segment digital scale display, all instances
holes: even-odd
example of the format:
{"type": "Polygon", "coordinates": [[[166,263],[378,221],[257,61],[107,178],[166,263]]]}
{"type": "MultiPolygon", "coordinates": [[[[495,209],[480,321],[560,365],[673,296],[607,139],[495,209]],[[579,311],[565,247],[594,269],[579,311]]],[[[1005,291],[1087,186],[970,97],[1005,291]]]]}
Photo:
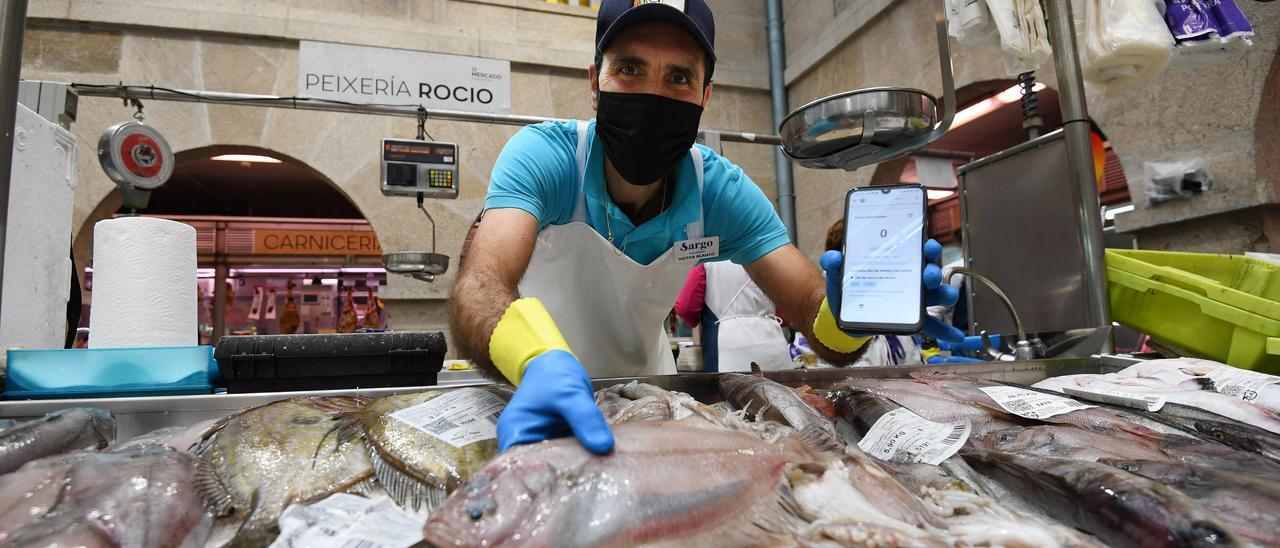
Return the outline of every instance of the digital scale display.
{"type": "Polygon", "coordinates": [[[458,194],[458,169],[457,144],[451,143],[396,139],[382,139],[381,188],[384,195],[415,196],[420,193],[430,198],[456,198],[458,194]]]}

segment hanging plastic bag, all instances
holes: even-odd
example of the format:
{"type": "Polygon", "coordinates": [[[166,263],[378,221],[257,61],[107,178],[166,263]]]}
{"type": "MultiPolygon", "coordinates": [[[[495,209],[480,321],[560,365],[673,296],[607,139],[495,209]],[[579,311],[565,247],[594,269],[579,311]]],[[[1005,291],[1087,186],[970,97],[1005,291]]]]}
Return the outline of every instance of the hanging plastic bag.
{"type": "Polygon", "coordinates": [[[983,0],[946,0],[948,23],[948,33],[960,43],[967,45],[985,45],[998,43],[992,26],[990,15],[983,0]]]}
{"type": "Polygon", "coordinates": [[[1164,18],[1177,43],[1171,65],[1183,68],[1198,68],[1215,65],[1227,59],[1234,52],[1252,45],[1253,29],[1248,20],[1232,0],[1164,0],[1164,18]]]}
{"type": "Polygon", "coordinates": [[[1039,69],[1042,63],[1048,59],[1052,51],[1047,39],[1047,29],[1043,12],[1038,0],[986,0],[986,4],[999,36],[1001,48],[1005,54],[1006,66],[1010,74],[1015,74],[1039,69]]]}
{"type": "Polygon", "coordinates": [[[1088,84],[1098,87],[1108,96],[1118,96],[1138,84],[1149,82],[1159,75],[1168,64],[1174,44],[1173,37],[1152,0],[1072,0],[1077,22],[1077,34],[1084,79],[1088,84]]]}

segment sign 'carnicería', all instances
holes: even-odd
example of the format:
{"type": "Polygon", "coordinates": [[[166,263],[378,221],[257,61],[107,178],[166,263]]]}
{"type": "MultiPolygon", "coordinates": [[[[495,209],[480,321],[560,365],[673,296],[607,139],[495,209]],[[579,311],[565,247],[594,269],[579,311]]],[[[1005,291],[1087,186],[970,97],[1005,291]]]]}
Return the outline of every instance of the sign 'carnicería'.
{"type": "Polygon", "coordinates": [[[421,105],[427,108],[489,113],[507,114],[511,111],[510,61],[405,50],[308,41],[301,41],[299,48],[298,95],[361,104],[421,105]]]}

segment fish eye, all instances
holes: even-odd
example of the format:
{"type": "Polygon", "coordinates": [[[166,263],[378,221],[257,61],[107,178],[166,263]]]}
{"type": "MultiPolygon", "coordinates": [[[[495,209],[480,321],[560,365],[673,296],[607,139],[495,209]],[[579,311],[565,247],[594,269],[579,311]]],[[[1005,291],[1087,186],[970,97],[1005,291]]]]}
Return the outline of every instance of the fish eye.
{"type": "Polygon", "coordinates": [[[1017,437],[1013,434],[1008,432],[1003,432],[999,434],[1000,441],[1008,442],[1013,440],[1017,437]]]}
{"type": "Polygon", "coordinates": [[[1225,532],[1212,523],[1200,522],[1191,523],[1190,531],[1193,536],[1193,542],[1198,543],[1203,542],[1211,544],[1233,544],[1233,539],[1225,532]]]}
{"type": "Polygon", "coordinates": [[[1137,463],[1129,462],[1122,462],[1118,463],[1118,467],[1126,471],[1131,472],[1136,472],[1139,470],[1139,466],[1137,463]]]}
{"type": "Polygon", "coordinates": [[[492,500],[487,499],[470,502],[466,509],[467,516],[473,521],[479,521],[496,508],[496,506],[492,500]]]}

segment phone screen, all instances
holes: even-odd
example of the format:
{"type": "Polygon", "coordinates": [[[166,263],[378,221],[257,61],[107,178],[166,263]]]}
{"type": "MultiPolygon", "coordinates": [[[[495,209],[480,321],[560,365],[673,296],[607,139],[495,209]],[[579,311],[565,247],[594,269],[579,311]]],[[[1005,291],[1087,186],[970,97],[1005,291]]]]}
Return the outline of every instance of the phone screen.
{"type": "Polygon", "coordinates": [[[912,327],[921,321],[924,215],[924,188],[916,186],[899,186],[885,189],[877,188],[858,189],[850,194],[847,201],[844,259],[839,321],[844,324],[896,324],[912,327]]]}

